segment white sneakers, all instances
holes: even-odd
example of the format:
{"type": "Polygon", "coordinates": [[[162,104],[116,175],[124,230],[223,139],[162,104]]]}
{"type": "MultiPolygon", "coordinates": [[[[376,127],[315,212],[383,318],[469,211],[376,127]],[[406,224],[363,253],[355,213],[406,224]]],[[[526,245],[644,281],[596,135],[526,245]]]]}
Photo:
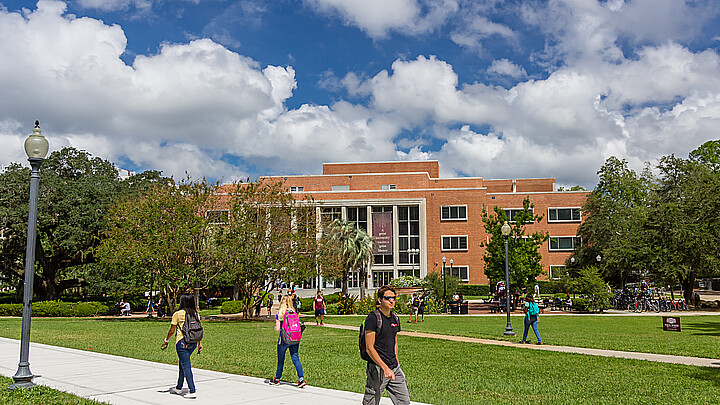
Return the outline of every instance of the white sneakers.
{"type": "Polygon", "coordinates": [[[195,399],[197,398],[197,394],[188,392],[182,393],[184,392],[181,388],[180,390],[175,387],[171,387],[168,391],[172,394],[179,395],[186,399],[195,399]]]}
{"type": "Polygon", "coordinates": [[[183,398],[188,399],[196,399],[197,397],[196,393],[191,393],[189,392],[185,394],[184,393],[183,398]]]}

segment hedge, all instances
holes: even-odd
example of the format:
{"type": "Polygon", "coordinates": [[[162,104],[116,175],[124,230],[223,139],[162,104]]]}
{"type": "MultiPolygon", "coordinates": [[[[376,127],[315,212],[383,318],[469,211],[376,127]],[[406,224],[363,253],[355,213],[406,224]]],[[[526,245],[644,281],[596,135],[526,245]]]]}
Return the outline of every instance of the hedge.
{"type": "Polygon", "coordinates": [[[243,305],[242,301],[224,301],[221,307],[221,314],[232,314],[239,313],[243,311],[243,305]]]}
{"type": "MultiPolygon", "coordinates": [[[[87,302],[71,303],[59,301],[43,301],[41,302],[36,302],[32,304],[32,316],[39,317],[88,317],[109,314],[110,310],[108,306],[99,302],[87,302]]],[[[22,312],[23,304],[0,304],[0,316],[22,316],[22,312]]]]}
{"type": "MultiPolygon", "coordinates": [[[[490,286],[483,284],[458,284],[457,292],[464,296],[468,295],[469,296],[486,296],[490,294],[490,286]]],[[[448,296],[453,293],[448,291],[448,296]]]]}

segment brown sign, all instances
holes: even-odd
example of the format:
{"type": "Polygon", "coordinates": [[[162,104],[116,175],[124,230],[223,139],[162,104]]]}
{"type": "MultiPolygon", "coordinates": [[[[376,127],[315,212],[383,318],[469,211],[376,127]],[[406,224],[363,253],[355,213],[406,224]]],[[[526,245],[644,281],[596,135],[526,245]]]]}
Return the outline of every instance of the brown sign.
{"type": "Polygon", "coordinates": [[[680,317],[669,317],[663,316],[663,330],[666,331],[674,331],[681,332],[680,317]]]}
{"type": "Polygon", "coordinates": [[[373,236],[377,242],[377,249],[375,250],[375,254],[392,254],[392,212],[374,212],[372,215],[373,236]]]}

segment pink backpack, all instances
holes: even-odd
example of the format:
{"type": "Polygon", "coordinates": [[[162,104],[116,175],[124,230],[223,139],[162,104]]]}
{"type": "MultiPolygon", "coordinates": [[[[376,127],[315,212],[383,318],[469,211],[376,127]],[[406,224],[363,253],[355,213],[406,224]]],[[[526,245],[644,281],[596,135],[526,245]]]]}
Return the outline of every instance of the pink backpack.
{"type": "Polygon", "coordinates": [[[289,311],[286,311],[283,318],[283,322],[281,331],[282,341],[285,344],[291,345],[300,343],[302,332],[302,325],[299,319],[298,313],[289,311]]]}

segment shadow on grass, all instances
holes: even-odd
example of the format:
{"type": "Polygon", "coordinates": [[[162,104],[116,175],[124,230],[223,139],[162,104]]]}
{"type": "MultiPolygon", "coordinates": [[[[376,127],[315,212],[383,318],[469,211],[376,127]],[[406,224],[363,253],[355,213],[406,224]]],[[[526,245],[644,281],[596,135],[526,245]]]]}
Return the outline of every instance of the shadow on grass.
{"type": "MultiPolygon", "coordinates": [[[[710,381],[715,387],[720,387],[720,374],[716,368],[704,367],[699,367],[694,371],[690,373],[689,372],[689,376],[698,380],[703,381],[710,381]]],[[[718,360],[717,364],[720,364],[720,360],[718,360]]]]}
{"type": "Polygon", "coordinates": [[[683,326],[681,322],[681,327],[686,328],[690,328],[695,329],[691,333],[692,335],[707,336],[720,336],[720,321],[713,322],[711,321],[699,322],[688,321],[683,326]]]}

